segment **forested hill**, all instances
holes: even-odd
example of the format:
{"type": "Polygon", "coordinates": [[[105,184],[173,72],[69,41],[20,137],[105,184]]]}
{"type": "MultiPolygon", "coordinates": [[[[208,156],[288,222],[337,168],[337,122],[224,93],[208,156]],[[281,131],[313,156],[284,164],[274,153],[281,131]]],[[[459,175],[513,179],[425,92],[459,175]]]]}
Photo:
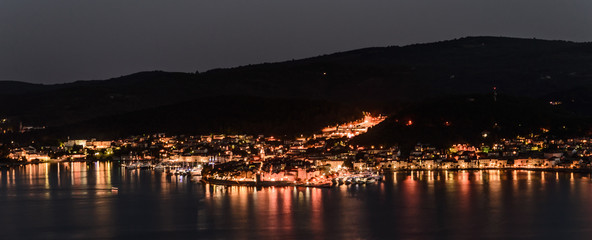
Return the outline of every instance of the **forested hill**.
{"type": "Polygon", "coordinates": [[[591,134],[592,127],[592,118],[588,115],[584,115],[571,111],[561,105],[554,105],[536,100],[525,98],[502,95],[495,98],[491,95],[467,95],[463,96],[442,97],[423,101],[409,106],[403,110],[391,115],[388,119],[371,129],[365,134],[355,138],[352,143],[363,145],[373,145],[378,144],[391,145],[398,144],[410,149],[417,143],[426,143],[442,147],[460,143],[467,143],[478,145],[483,142],[490,143],[503,138],[512,138],[518,136],[527,136],[536,135],[560,137],[577,137],[591,134]]]}
{"type": "MultiPolygon", "coordinates": [[[[201,73],[176,73],[157,71],[137,73],[107,80],[85,81],[53,85],[28,84],[9,81],[0,82],[0,116],[10,118],[13,123],[22,122],[26,125],[43,125],[52,128],[95,122],[100,125],[100,119],[156,109],[180,109],[188,102],[199,102],[199,99],[232,96],[256,97],[268,101],[319,101],[325,106],[344,106],[390,113],[403,110],[408,105],[432,98],[473,94],[491,94],[494,86],[500,94],[539,100],[545,102],[561,99],[573,103],[571,111],[587,112],[581,109],[590,105],[585,103],[578,104],[579,99],[590,98],[577,90],[592,87],[592,44],[586,43],[493,37],[468,37],[446,41],[416,45],[369,48],[285,62],[259,64],[226,69],[216,69],[201,73]]],[[[218,116],[196,107],[194,117],[214,119],[218,116]]],[[[291,111],[287,105],[278,107],[285,111],[291,111]]],[[[124,129],[128,121],[120,121],[124,129]]],[[[252,111],[270,111],[263,108],[252,111]]],[[[303,111],[295,107],[293,111],[303,111]]],[[[319,114],[319,119],[325,119],[319,114]]]]}

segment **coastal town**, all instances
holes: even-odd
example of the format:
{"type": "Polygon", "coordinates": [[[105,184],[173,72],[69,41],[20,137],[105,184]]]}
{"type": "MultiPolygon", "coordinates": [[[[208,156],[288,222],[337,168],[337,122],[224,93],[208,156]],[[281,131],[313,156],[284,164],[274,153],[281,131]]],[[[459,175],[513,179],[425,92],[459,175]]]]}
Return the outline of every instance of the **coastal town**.
{"type": "Polygon", "coordinates": [[[592,170],[592,138],[552,139],[535,135],[504,139],[493,144],[476,146],[463,143],[454,144],[445,148],[439,148],[418,142],[410,152],[404,152],[397,146],[353,146],[348,141],[384,120],[384,116],[365,113],[364,118],[352,122],[326,127],[317,134],[289,139],[283,139],[273,136],[228,135],[170,136],[163,134],[152,134],[114,140],[78,139],[65,141],[56,146],[45,146],[6,144],[1,146],[5,153],[0,166],[5,167],[46,162],[81,161],[106,161],[119,162],[125,169],[150,168],[177,175],[185,174],[202,176],[203,180],[221,184],[330,186],[335,184],[372,183],[381,180],[384,172],[413,170],[498,169],[513,169],[587,171],[592,170]]]}

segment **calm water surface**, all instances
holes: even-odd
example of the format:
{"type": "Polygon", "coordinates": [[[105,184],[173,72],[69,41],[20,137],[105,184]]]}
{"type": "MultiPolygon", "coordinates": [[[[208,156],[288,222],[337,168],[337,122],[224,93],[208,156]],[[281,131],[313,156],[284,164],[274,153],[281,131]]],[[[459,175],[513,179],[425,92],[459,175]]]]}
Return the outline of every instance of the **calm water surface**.
{"type": "Polygon", "coordinates": [[[384,182],[365,186],[344,186],[328,189],[286,187],[272,188],[227,187],[204,184],[184,178],[167,176],[150,170],[125,171],[112,162],[96,163],[49,163],[0,170],[0,239],[271,239],[535,239],[592,239],[592,182],[589,174],[540,172],[515,170],[451,171],[427,171],[401,172],[388,175],[384,182]],[[119,191],[112,191],[111,187],[118,187],[119,191]]]}

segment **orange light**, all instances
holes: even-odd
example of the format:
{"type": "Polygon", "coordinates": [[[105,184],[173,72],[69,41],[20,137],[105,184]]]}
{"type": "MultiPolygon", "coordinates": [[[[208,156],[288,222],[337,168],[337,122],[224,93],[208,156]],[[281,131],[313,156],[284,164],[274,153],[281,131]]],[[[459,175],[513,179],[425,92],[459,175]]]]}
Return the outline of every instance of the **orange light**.
{"type": "Polygon", "coordinates": [[[409,120],[406,125],[409,126],[411,126],[413,124],[412,120],[409,120]]]}

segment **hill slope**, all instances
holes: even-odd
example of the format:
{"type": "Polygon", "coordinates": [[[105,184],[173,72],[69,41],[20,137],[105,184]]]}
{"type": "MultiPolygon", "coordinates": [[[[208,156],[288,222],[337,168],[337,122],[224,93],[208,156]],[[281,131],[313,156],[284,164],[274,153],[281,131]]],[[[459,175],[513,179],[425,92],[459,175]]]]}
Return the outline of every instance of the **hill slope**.
{"type": "MultiPolygon", "coordinates": [[[[190,73],[144,72],[101,81],[84,81],[55,85],[44,85],[9,82],[0,83],[0,116],[29,125],[44,125],[51,128],[95,121],[109,117],[127,116],[145,111],[158,111],[161,106],[170,109],[182,109],[186,102],[210,97],[229,96],[248,96],[269,99],[292,99],[318,101],[335,106],[349,106],[367,110],[375,110],[388,113],[403,110],[410,104],[437,97],[489,93],[495,85],[499,93],[548,101],[567,96],[583,86],[592,86],[592,44],[541,40],[489,37],[470,37],[447,41],[398,47],[369,48],[286,62],[251,65],[227,69],[218,69],[199,74],[190,73]]],[[[217,115],[204,112],[198,117],[209,116],[215,120],[217,115]]],[[[577,103],[572,111],[586,112],[577,103]]],[[[121,120],[121,128],[129,127],[128,122],[121,120]]],[[[162,125],[164,132],[172,126],[162,125]]],[[[268,111],[263,108],[252,111],[268,111]]]]}
{"type": "Polygon", "coordinates": [[[382,144],[389,145],[398,144],[408,148],[418,143],[428,143],[443,147],[459,143],[466,143],[477,144],[483,142],[489,142],[518,135],[525,136],[535,135],[572,136],[580,136],[584,134],[589,134],[592,129],[592,118],[571,112],[561,106],[556,106],[546,103],[529,99],[507,96],[498,96],[496,101],[491,95],[473,95],[471,96],[460,96],[431,99],[411,106],[402,111],[392,115],[386,120],[371,129],[365,134],[354,139],[352,143],[366,145],[377,145],[382,144]]]}

